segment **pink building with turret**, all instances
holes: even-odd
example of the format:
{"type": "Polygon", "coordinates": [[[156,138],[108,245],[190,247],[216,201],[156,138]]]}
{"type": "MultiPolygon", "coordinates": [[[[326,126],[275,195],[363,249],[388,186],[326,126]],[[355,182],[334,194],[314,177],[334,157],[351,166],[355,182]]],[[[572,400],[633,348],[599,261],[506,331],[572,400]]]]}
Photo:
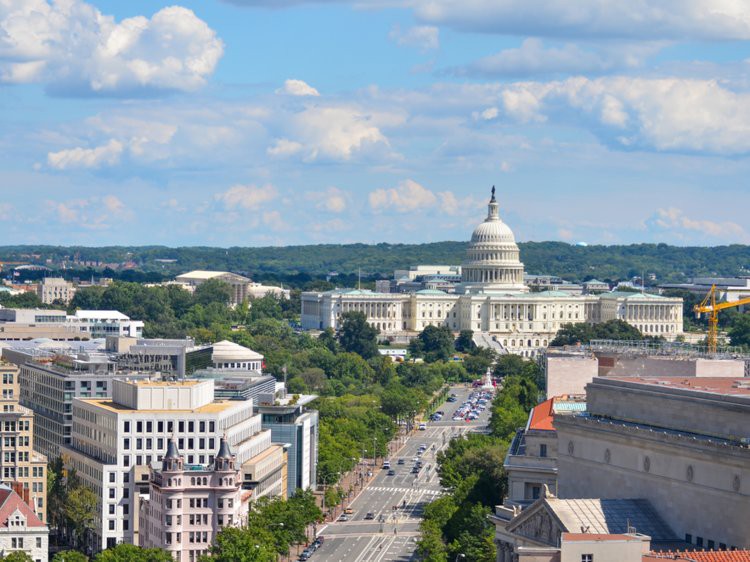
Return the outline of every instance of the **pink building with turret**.
{"type": "Polygon", "coordinates": [[[206,466],[185,464],[174,440],[169,439],[167,451],[161,463],[161,470],[150,467],[149,497],[142,500],[139,514],[140,546],[161,548],[170,552],[176,562],[196,562],[201,554],[206,554],[218,532],[224,527],[241,525],[245,522],[251,492],[241,489],[242,478],[239,468],[226,440],[222,437],[219,450],[212,464],[206,466]]]}

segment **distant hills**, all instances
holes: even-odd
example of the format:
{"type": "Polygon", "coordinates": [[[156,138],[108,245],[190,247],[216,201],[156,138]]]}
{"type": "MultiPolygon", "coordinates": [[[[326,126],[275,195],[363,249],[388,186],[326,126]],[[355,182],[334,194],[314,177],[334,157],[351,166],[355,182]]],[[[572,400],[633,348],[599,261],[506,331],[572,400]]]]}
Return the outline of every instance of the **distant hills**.
{"type": "MultiPolygon", "coordinates": [[[[360,269],[363,279],[389,278],[395,269],[418,264],[461,264],[468,243],[447,241],[427,244],[335,244],[279,247],[236,247],[232,248],[194,247],[171,248],[159,246],[110,247],[0,246],[0,261],[36,263],[46,265],[54,270],[65,268],[67,275],[99,273],[107,266],[113,268],[115,277],[121,277],[124,268],[146,273],[148,278],[170,277],[177,273],[195,269],[227,270],[244,273],[256,279],[319,279],[335,271],[344,279],[351,279],[360,269]],[[92,268],[88,266],[92,261],[103,265],[92,268]]],[[[646,273],[656,275],[657,282],[677,282],[693,276],[750,274],[750,246],[738,245],[711,247],[678,247],[665,244],[601,245],[580,246],[557,242],[520,242],[521,258],[530,274],[555,274],[572,281],[582,281],[594,277],[604,280],[623,280],[646,273]]]]}

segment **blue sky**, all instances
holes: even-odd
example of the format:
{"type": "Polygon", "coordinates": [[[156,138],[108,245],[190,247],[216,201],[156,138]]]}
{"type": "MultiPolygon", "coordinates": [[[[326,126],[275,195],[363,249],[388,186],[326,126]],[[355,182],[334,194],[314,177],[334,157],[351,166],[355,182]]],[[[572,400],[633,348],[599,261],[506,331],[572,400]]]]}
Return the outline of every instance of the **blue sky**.
{"type": "Polygon", "coordinates": [[[577,0],[319,0],[148,1],[7,0],[0,5],[0,210],[5,244],[59,244],[276,245],[327,242],[420,242],[465,239],[483,216],[490,186],[497,185],[502,215],[520,239],[597,243],[664,242],[681,245],[750,243],[746,217],[750,202],[750,4],[741,0],[577,0]]]}

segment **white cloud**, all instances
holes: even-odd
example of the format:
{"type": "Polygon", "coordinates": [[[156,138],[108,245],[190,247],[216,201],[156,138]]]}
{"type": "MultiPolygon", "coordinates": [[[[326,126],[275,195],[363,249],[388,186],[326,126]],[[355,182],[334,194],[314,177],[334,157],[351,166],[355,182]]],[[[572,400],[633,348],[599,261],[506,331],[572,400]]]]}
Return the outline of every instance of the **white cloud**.
{"type": "Polygon", "coordinates": [[[622,147],[681,152],[699,152],[721,154],[741,154],[750,152],[750,93],[731,91],[715,80],[616,77],[594,79],[579,77],[561,81],[516,83],[504,89],[501,94],[505,113],[523,122],[553,120],[571,111],[586,118],[590,127],[608,142],[622,147]]]}
{"type": "Polygon", "coordinates": [[[403,117],[395,113],[384,113],[372,112],[352,106],[334,106],[326,107],[312,106],[290,117],[289,129],[293,138],[289,142],[301,145],[304,160],[310,162],[322,159],[345,161],[350,160],[355,154],[370,149],[386,149],[390,147],[389,141],[379,128],[379,124],[394,125],[403,121],[403,117]]]}
{"type": "Polygon", "coordinates": [[[79,147],[48,153],[47,157],[47,161],[50,167],[60,170],[64,170],[74,168],[98,168],[104,165],[112,165],[118,163],[123,152],[124,147],[122,143],[115,139],[111,139],[107,144],[89,149],[79,147]]]}
{"type": "Polygon", "coordinates": [[[439,28],[432,26],[417,26],[411,27],[405,30],[401,30],[400,26],[396,25],[389,34],[389,38],[401,46],[415,47],[425,51],[439,48],[439,28]]]}
{"type": "Polygon", "coordinates": [[[281,139],[277,139],[272,146],[268,147],[267,154],[274,156],[282,156],[280,157],[289,156],[298,153],[304,149],[303,144],[283,138],[281,139]]]}
{"type": "Polygon", "coordinates": [[[750,235],[742,226],[734,222],[728,221],[718,222],[706,219],[694,219],[686,216],[682,210],[674,207],[660,209],[646,221],[646,226],[651,229],[660,232],[666,231],[679,238],[697,237],[700,241],[704,236],[730,241],[736,241],[746,243],[750,240],[750,235]]]}
{"type": "Polygon", "coordinates": [[[264,186],[248,185],[237,185],[233,186],[226,191],[215,195],[216,200],[222,202],[227,209],[233,209],[256,210],[260,208],[277,197],[277,189],[272,185],[269,184],[264,186]]]}
{"type": "Polygon", "coordinates": [[[45,82],[50,92],[71,95],[85,94],[126,95],[158,90],[194,90],[202,86],[214,70],[223,53],[223,44],[212,29],[189,9],[177,6],[163,8],[151,17],[137,16],[117,22],[82,0],[67,0],[50,3],[46,0],[5,0],[0,6],[0,82],[16,83],[45,82]]]}
{"type": "Polygon", "coordinates": [[[508,76],[556,75],[560,74],[601,73],[621,68],[630,68],[639,66],[645,58],[659,50],[664,44],[655,42],[642,44],[620,42],[614,45],[598,45],[593,49],[583,49],[578,45],[567,43],[557,46],[547,46],[538,38],[526,38],[518,48],[507,49],[465,66],[454,69],[454,73],[461,75],[508,76]]]}
{"type": "Polygon", "coordinates": [[[43,207],[60,223],[82,228],[86,230],[107,230],[116,222],[130,221],[134,216],[132,212],[117,196],[110,194],[102,197],[96,196],[60,201],[46,200],[43,207]]]}
{"type": "Polygon", "coordinates": [[[740,0],[635,0],[624,2],[617,0],[580,0],[573,2],[569,0],[413,0],[412,4],[418,18],[427,23],[446,26],[464,31],[527,36],[612,38],[745,40],[750,38],[750,3],[740,0]]]}
{"type": "Polygon", "coordinates": [[[433,192],[411,179],[408,179],[399,183],[397,187],[387,189],[383,188],[372,191],[369,195],[369,203],[374,212],[382,212],[387,210],[391,210],[398,213],[406,213],[421,209],[425,209],[433,206],[437,203],[438,199],[433,192]]]}
{"type": "Polygon", "coordinates": [[[318,90],[301,80],[293,79],[289,79],[284,82],[284,87],[278,90],[277,93],[281,94],[285,94],[293,96],[320,96],[318,90]]]}
{"type": "Polygon", "coordinates": [[[346,192],[336,187],[330,187],[325,190],[320,192],[311,192],[307,194],[306,198],[314,203],[315,207],[320,210],[335,213],[340,213],[346,210],[348,205],[348,196],[346,192]]]}

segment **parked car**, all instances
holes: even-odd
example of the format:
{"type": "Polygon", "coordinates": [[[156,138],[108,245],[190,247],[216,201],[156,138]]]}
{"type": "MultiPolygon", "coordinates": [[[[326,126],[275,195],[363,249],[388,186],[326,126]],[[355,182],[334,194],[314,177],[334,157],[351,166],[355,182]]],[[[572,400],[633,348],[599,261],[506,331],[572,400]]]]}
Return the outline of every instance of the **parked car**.
{"type": "Polygon", "coordinates": [[[373,512],[368,512],[365,517],[365,520],[373,520],[375,517],[373,512]]]}
{"type": "Polygon", "coordinates": [[[350,519],[348,515],[344,513],[339,516],[338,521],[342,522],[346,522],[350,519]]]}
{"type": "Polygon", "coordinates": [[[388,476],[394,476],[396,473],[397,472],[393,469],[389,469],[387,473],[388,476]]]}
{"type": "Polygon", "coordinates": [[[418,428],[420,431],[424,431],[428,428],[427,427],[426,423],[423,422],[419,424],[418,428]]]}
{"type": "Polygon", "coordinates": [[[399,458],[397,462],[398,465],[404,465],[405,463],[405,459],[401,458],[399,458]]]}
{"type": "Polygon", "coordinates": [[[323,544],[325,540],[324,536],[320,535],[322,536],[315,537],[317,538],[313,541],[313,544],[315,544],[319,547],[323,544]]]}
{"type": "Polygon", "coordinates": [[[344,509],[344,514],[350,515],[354,513],[354,510],[351,508],[349,507],[344,509]]]}

